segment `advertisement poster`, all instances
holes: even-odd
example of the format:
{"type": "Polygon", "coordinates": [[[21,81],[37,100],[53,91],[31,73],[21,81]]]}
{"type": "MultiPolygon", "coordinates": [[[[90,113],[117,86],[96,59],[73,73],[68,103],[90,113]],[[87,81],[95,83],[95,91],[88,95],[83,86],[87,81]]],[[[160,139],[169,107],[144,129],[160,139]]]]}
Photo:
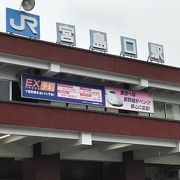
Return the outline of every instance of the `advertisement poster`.
{"type": "Polygon", "coordinates": [[[153,101],[153,97],[152,94],[147,93],[138,91],[127,90],[123,89],[109,87],[105,87],[105,95],[106,107],[111,108],[121,109],[124,110],[137,111],[142,112],[153,113],[154,111],[153,101]]]}
{"type": "Polygon", "coordinates": [[[54,101],[65,102],[70,102],[79,104],[83,104],[99,106],[105,106],[105,97],[104,92],[105,94],[104,87],[102,86],[93,85],[82,83],[78,83],[67,81],[63,81],[56,79],[44,77],[28,75],[21,75],[21,96],[25,98],[39,99],[44,100],[54,101]]]}

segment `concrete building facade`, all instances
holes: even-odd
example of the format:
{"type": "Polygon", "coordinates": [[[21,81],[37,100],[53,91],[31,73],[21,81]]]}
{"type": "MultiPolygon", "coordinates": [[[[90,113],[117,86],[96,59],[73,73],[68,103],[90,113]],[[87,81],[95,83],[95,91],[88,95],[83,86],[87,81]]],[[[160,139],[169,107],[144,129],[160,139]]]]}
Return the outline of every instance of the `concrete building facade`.
{"type": "Polygon", "coordinates": [[[179,158],[180,145],[180,69],[163,65],[101,53],[95,52],[73,47],[64,46],[57,44],[1,33],[0,36],[0,85],[1,89],[0,100],[0,179],[37,180],[41,179],[46,180],[88,180],[92,179],[99,180],[116,180],[120,179],[125,180],[170,180],[174,180],[179,178],[180,157],[179,158]],[[154,113],[149,113],[137,112],[86,105],[52,101],[22,98],[20,93],[21,89],[20,77],[23,73],[27,74],[85,83],[122,88],[138,91],[153,93],[154,113]]]}

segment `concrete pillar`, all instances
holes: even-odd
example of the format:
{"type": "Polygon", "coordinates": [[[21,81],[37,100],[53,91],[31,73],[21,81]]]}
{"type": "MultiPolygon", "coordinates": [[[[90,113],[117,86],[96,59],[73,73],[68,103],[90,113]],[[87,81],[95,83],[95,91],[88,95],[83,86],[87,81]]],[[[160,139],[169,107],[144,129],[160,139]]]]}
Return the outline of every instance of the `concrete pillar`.
{"type": "Polygon", "coordinates": [[[41,155],[40,152],[41,152],[40,149],[41,148],[38,144],[34,149],[35,150],[34,153],[35,157],[29,159],[25,159],[23,162],[23,179],[26,180],[60,180],[60,156],[59,154],[49,155],[41,155]]]}
{"type": "Polygon", "coordinates": [[[138,160],[133,160],[133,153],[134,152],[131,151],[123,153],[123,157],[122,172],[122,180],[144,180],[145,178],[145,172],[144,165],[144,161],[138,160]]]}

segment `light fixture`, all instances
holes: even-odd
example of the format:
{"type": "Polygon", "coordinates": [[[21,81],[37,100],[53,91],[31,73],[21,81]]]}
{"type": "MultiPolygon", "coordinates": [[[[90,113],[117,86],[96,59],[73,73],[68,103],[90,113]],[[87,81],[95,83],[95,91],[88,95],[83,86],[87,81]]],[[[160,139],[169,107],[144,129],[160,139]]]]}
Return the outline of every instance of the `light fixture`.
{"type": "Polygon", "coordinates": [[[113,150],[123,148],[125,148],[133,145],[131,144],[117,143],[110,145],[105,148],[105,150],[113,150]]]}
{"type": "Polygon", "coordinates": [[[34,8],[35,4],[35,0],[23,0],[21,4],[21,5],[25,11],[30,11],[34,8]]]}
{"type": "Polygon", "coordinates": [[[3,139],[10,136],[10,134],[8,134],[0,136],[0,139],[3,139]]]}

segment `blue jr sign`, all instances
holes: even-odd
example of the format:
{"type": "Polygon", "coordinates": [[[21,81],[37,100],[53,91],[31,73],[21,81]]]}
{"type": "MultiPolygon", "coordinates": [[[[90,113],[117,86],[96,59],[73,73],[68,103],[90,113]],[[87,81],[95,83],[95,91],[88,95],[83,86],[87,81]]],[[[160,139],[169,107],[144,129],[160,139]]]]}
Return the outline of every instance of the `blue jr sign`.
{"type": "Polygon", "coordinates": [[[10,33],[19,34],[19,35],[31,37],[36,39],[40,39],[40,17],[36,15],[27,13],[22,11],[19,11],[8,8],[6,8],[6,31],[10,33]]]}

